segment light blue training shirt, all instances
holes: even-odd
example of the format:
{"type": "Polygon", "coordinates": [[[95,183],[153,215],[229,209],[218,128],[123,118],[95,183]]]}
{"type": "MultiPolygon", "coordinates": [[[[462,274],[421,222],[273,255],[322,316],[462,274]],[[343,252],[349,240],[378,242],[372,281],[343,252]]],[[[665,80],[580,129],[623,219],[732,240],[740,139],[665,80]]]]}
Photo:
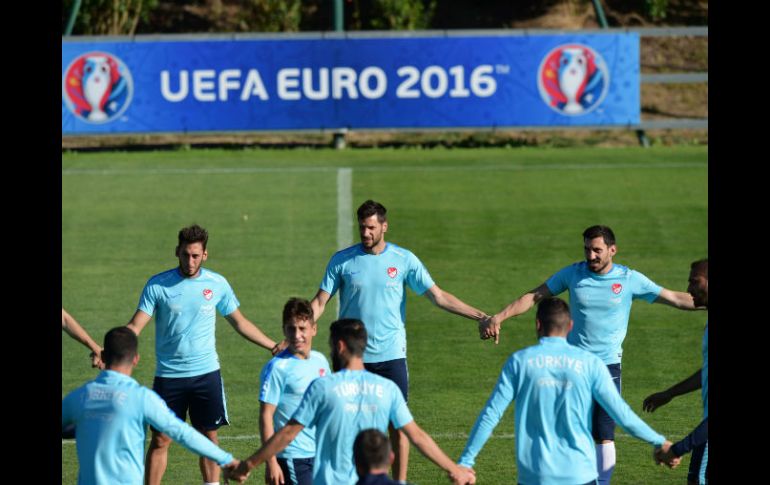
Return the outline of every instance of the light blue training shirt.
{"type": "Polygon", "coordinates": [[[134,485],[143,483],[145,459],[144,454],[147,426],[150,425],[164,433],[194,453],[207,457],[222,466],[234,460],[232,455],[222,450],[203,435],[177,417],[154,391],[142,386],[134,379],[124,374],[105,369],[93,380],[69,393],[62,401],[62,427],[71,424],[76,426],[76,445],[79,464],[78,485],[134,485]]]}
{"type": "Polygon", "coordinates": [[[550,277],[546,282],[547,287],[554,296],[569,290],[569,301],[574,327],[567,337],[569,343],[597,355],[607,365],[620,363],[622,355],[622,344],[627,332],[632,300],[642,299],[652,303],[663,289],[641,273],[615,263],[608,273],[603,275],[592,272],[585,261],[567,266],[550,277]]]}
{"type": "Polygon", "coordinates": [[[384,251],[378,255],[365,253],[362,243],[337,252],[329,262],[320,288],[333,296],[339,289],[340,293],[340,307],[339,318],[360,319],[366,327],[368,338],[364,356],[364,363],[374,363],[406,358],[406,285],[420,296],[435,284],[422,262],[410,251],[387,242],[384,251]]]}
{"type": "Polygon", "coordinates": [[[353,443],[359,432],[372,427],[386,433],[389,421],[397,430],[414,420],[400,390],[392,381],[364,370],[351,370],[343,369],[326,378],[313,380],[292,419],[306,427],[315,426],[317,451],[313,469],[313,485],[326,485],[355,484],[358,479],[353,460],[353,443]]]}
{"type": "Polygon", "coordinates": [[[538,344],[512,354],[506,362],[491,396],[477,419],[458,463],[470,468],[511,401],[515,399],[515,442],[517,454],[518,482],[525,485],[572,485],[588,482],[598,477],[595,445],[591,432],[594,399],[631,435],[655,445],[660,445],[666,440],[646,424],[634,413],[621,397],[613,383],[606,365],[595,355],[570,345],[562,337],[541,337],[538,344]]]}
{"type": "Polygon", "coordinates": [[[151,277],[145,286],[139,300],[138,309],[155,318],[156,352],[157,361],[156,376],[177,378],[198,376],[218,370],[220,366],[216,350],[215,327],[217,309],[225,317],[236,310],[240,304],[226,279],[217,273],[201,267],[198,277],[192,278],[184,278],[177,267],[151,277]]]}
{"type": "MultiPolygon", "coordinates": [[[[306,359],[299,358],[292,354],[289,349],[285,349],[274,357],[263,367],[260,378],[261,386],[259,401],[277,406],[273,417],[274,432],[276,432],[285,426],[299,405],[306,390],[312,381],[317,378],[332,375],[327,360],[321,353],[312,350],[306,359]]],[[[311,458],[315,456],[315,428],[306,426],[283,451],[276,455],[281,458],[291,459],[298,458],[311,458]]]]}

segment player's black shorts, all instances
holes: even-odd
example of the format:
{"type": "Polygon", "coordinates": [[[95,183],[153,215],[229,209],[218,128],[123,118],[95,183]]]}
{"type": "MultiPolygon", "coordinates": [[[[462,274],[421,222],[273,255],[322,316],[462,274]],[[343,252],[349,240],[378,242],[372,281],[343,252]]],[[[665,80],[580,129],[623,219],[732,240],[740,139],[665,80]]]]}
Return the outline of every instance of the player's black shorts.
{"type": "Polygon", "coordinates": [[[702,445],[693,448],[687,478],[688,482],[698,483],[700,485],[704,485],[708,483],[708,441],[702,445]]]}
{"type": "MultiPolygon", "coordinates": [[[[594,401],[594,406],[592,422],[592,432],[593,436],[596,441],[605,440],[610,440],[614,441],[615,425],[614,421],[598,402],[594,401]]],[[[621,364],[611,364],[607,366],[613,381],[619,393],[621,390],[621,364]]]]}
{"type": "Polygon", "coordinates": [[[283,472],[285,483],[287,485],[312,485],[313,477],[313,468],[314,458],[282,458],[278,457],[277,460],[283,472]]]}
{"type": "Polygon", "coordinates": [[[404,400],[408,402],[408,371],[406,358],[374,363],[365,363],[364,365],[366,370],[386,378],[392,381],[398,386],[402,393],[404,400]]]}
{"type": "Polygon", "coordinates": [[[174,378],[154,376],[153,390],[163,398],[167,405],[181,420],[185,421],[189,409],[191,425],[197,429],[207,431],[216,430],[221,426],[229,424],[227,415],[223,384],[220,370],[198,376],[174,378]]]}

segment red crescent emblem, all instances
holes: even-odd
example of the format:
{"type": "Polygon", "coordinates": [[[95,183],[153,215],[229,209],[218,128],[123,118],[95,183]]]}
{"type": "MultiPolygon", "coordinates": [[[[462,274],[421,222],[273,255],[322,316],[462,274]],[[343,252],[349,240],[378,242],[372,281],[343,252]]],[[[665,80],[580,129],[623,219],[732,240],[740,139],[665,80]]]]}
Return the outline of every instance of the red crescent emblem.
{"type": "Polygon", "coordinates": [[[619,294],[622,290],[622,285],[618,283],[616,283],[612,285],[612,290],[614,294],[619,294]]]}
{"type": "Polygon", "coordinates": [[[205,289],[204,291],[203,289],[203,295],[206,300],[211,300],[211,299],[213,296],[213,291],[209,289],[205,289]]]}
{"type": "Polygon", "coordinates": [[[387,270],[387,273],[390,278],[395,278],[398,273],[398,272],[397,268],[393,267],[389,267],[387,270]]]}

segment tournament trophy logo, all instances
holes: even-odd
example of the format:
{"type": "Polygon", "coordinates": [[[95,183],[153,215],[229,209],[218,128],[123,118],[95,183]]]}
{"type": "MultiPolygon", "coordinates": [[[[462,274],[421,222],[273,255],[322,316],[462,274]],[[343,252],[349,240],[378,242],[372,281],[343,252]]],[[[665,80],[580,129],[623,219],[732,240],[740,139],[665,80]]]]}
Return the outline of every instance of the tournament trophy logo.
{"type": "Polygon", "coordinates": [[[80,119],[88,123],[101,124],[110,122],[122,114],[130,104],[133,93],[133,82],[130,72],[124,63],[114,55],[103,52],[89,52],[79,56],[72,61],[65,71],[63,82],[63,100],[70,111],[80,119]]]}
{"type": "Polygon", "coordinates": [[[544,102],[552,109],[563,115],[576,116],[587,114],[597,108],[605,98],[609,87],[609,74],[604,59],[594,50],[586,45],[578,44],[565,44],[552,49],[544,58],[540,65],[538,72],[538,88],[544,102]]]}

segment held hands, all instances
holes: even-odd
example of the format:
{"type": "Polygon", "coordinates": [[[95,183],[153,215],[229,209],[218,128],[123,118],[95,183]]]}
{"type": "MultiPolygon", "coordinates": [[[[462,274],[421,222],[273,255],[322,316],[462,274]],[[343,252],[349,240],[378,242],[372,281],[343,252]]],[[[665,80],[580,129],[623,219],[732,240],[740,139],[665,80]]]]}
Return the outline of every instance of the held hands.
{"type": "Polygon", "coordinates": [[[653,456],[656,464],[661,465],[665,464],[667,466],[672,469],[677,467],[681,461],[681,457],[675,456],[671,450],[672,444],[670,441],[665,441],[661,447],[654,450],[653,456]]]}
{"type": "Polygon", "coordinates": [[[238,483],[243,483],[248,478],[250,471],[246,460],[242,461],[235,459],[230,463],[222,468],[225,484],[229,483],[229,479],[238,483]]]}
{"type": "Polygon", "coordinates": [[[499,338],[501,327],[500,320],[494,316],[484,316],[478,320],[479,334],[481,339],[484,340],[491,338],[495,338],[495,344],[499,344],[499,338]]]}
{"type": "Polygon", "coordinates": [[[101,350],[99,353],[91,351],[90,355],[92,368],[97,368],[101,370],[105,370],[105,365],[101,359],[100,357],[101,355],[101,350]]]}
{"type": "Polygon", "coordinates": [[[454,471],[448,473],[448,478],[452,481],[453,485],[464,485],[468,484],[472,485],[476,483],[476,479],[475,472],[472,468],[469,468],[464,466],[458,465],[454,471]]]}
{"type": "Polygon", "coordinates": [[[672,398],[667,392],[663,391],[650,395],[644,399],[643,404],[643,410],[652,413],[658,408],[663,406],[672,400],[672,398]]]}

